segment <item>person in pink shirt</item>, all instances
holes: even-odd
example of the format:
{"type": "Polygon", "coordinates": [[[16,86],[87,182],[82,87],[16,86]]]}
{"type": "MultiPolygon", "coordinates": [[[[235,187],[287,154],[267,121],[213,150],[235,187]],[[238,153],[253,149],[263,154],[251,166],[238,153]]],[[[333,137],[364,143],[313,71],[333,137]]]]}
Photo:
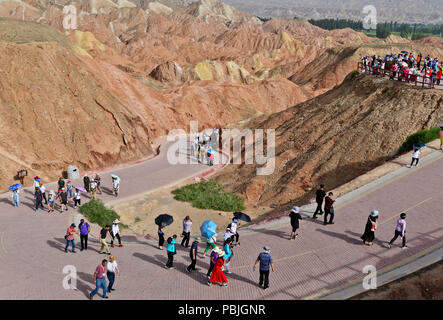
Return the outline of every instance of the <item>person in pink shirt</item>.
{"type": "Polygon", "coordinates": [[[101,264],[97,266],[95,273],[94,271],[94,276],[93,281],[95,285],[96,283],[96,288],[91,292],[89,297],[90,297],[91,301],[96,293],[97,294],[98,291],[101,287],[103,290],[103,298],[107,299],[108,297],[107,295],[106,297],[107,289],[106,279],[107,267],[107,259],[103,259],[101,264]]]}
{"type": "Polygon", "coordinates": [[[399,235],[402,239],[402,249],[406,249],[407,248],[406,243],[406,239],[405,235],[406,229],[406,224],[405,220],[406,216],[405,212],[400,214],[400,219],[397,220],[397,225],[396,225],[394,237],[392,238],[388,245],[388,248],[392,248],[391,247],[394,242],[398,237],[399,235]]]}
{"type": "Polygon", "coordinates": [[[75,231],[76,226],[73,222],[67,230],[67,232],[65,236],[66,242],[65,250],[63,250],[67,253],[68,252],[67,250],[70,243],[71,243],[72,247],[72,252],[75,253],[75,243],[74,234],[78,233],[75,231]]]}

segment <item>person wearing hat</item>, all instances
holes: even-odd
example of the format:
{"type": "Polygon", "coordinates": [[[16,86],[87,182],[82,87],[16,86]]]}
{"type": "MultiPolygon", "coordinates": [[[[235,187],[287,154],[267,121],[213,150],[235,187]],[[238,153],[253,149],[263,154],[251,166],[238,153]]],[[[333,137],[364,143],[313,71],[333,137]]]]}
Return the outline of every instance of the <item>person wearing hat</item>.
{"type": "Polygon", "coordinates": [[[40,187],[40,181],[38,176],[35,176],[34,179],[33,183],[33,187],[36,188],[40,187]]]}
{"type": "Polygon", "coordinates": [[[76,226],[73,222],[68,228],[65,236],[66,242],[67,240],[66,245],[64,250],[66,254],[68,252],[67,250],[70,243],[72,246],[72,252],[75,253],[75,243],[74,234],[78,233],[75,231],[76,226]]]}
{"type": "Polygon", "coordinates": [[[198,249],[198,244],[201,240],[201,238],[200,237],[196,237],[194,241],[191,245],[190,253],[191,263],[187,268],[187,272],[195,271],[196,270],[196,266],[198,249]]]}
{"type": "Polygon", "coordinates": [[[111,243],[111,247],[114,248],[114,240],[116,236],[120,245],[117,246],[122,247],[124,246],[121,244],[121,240],[119,226],[120,221],[117,219],[116,218],[113,222],[112,229],[110,233],[112,238],[111,243]]]}
{"type": "Polygon", "coordinates": [[[317,219],[317,214],[323,215],[324,211],[323,213],[322,207],[324,199],[326,195],[326,193],[324,190],[324,185],[322,184],[320,184],[320,188],[316,191],[316,199],[317,207],[314,213],[313,218],[313,219],[317,219]]]}
{"type": "Polygon", "coordinates": [[[289,241],[290,240],[295,240],[295,239],[298,235],[296,232],[296,231],[299,227],[299,220],[302,220],[302,218],[300,214],[300,209],[298,206],[294,206],[291,211],[289,215],[292,228],[292,230],[289,241]]]}
{"type": "Polygon", "coordinates": [[[267,245],[263,248],[263,252],[260,253],[253,267],[253,271],[255,271],[256,267],[256,266],[260,261],[260,269],[259,284],[260,288],[263,284],[264,285],[263,289],[267,289],[269,286],[269,276],[270,269],[271,267],[273,273],[274,271],[274,266],[272,257],[270,254],[270,249],[267,245]]]}
{"type": "Polygon", "coordinates": [[[48,194],[48,212],[54,211],[55,209],[55,194],[54,190],[50,190],[48,194]]]}
{"type": "Polygon", "coordinates": [[[364,232],[361,238],[363,241],[363,243],[369,246],[373,245],[373,241],[375,237],[375,230],[376,230],[379,213],[377,210],[372,210],[367,220],[367,221],[364,232]]]}
{"type": "MultiPolygon", "coordinates": [[[[207,274],[208,279],[210,279],[211,274],[214,267],[218,258],[222,252],[222,250],[218,247],[214,247],[211,252],[210,257],[210,265],[207,274]]],[[[223,254],[224,256],[224,253],[223,254]]]]}
{"type": "Polygon", "coordinates": [[[66,189],[68,196],[69,194],[69,199],[72,199],[72,183],[71,179],[69,179],[67,180],[66,189]]]}
{"type": "Polygon", "coordinates": [[[218,257],[211,273],[210,278],[207,284],[211,287],[213,283],[219,283],[221,287],[222,286],[225,287],[228,285],[228,281],[224,273],[222,268],[225,263],[225,258],[226,254],[223,250],[219,250],[218,257]]]}
{"type": "Polygon", "coordinates": [[[68,210],[68,195],[66,191],[65,187],[63,187],[60,192],[55,199],[60,198],[61,206],[61,211],[59,212],[63,212],[63,210],[68,210]]]}
{"type": "Polygon", "coordinates": [[[397,226],[396,224],[395,232],[394,236],[388,244],[388,248],[392,248],[391,247],[394,242],[398,237],[399,235],[402,239],[402,249],[404,249],[408,248],[406,245],[406,239],[405,235],[406,229],[406,223],[405,218],[406,220],[406,214],[401,212],[400,217],[397,221],[397,226]]]}

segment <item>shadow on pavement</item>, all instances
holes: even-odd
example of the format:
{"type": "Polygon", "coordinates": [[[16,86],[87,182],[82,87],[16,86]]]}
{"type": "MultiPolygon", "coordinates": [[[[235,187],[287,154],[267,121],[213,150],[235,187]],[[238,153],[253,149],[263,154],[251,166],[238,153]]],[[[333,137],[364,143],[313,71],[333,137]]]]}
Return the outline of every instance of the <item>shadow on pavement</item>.
{"type": "Polygon", "coordinates": [[[113,190],[109,189],[111,188],[105,187],[103,185],[102,189],[103,193],[109,195],[114,195],[113,192],[113,190]]]}
{"type": "MultiPolygon", "coordinates": [[[[355,237],[351,237],[344,235],[345,234],[329,231],[328,231],[321,229],[316,229],[316,231],[321,232],[332,237],[340,239],[345,241],[351,244],[358,245],[362,245],[362,241],[359,237],[361,236],[359,235],[357,239],[355,237]]],[[[327,226],[324,227],[327,228],[327,226]]]]}
{"type": "Polygon", "coordinates": [[[64,249],[65,245],[63,245],[59,242],[57,241],[47,240],[47,244],[51,247],[59,250],[63,252],[64,252],[64,249]]]}
{"type": "MultiPolygon", "coordinates": [[[[280,230],[268,229],[270,230],[264,229],[258,229],[260,230],[256,230],[256,232],[261,233],[268,235],[277,237],[285,239],[288,239],[290,236],[290,231],[289,233],[285,231],[280,230]]],[[[291,228],[289,224],[288,229],[290,229],[291,228]]]]}
{"type": "MultiPolygon", "coordinates": [[[[133,256],[143,260],[150,263],[158,266],[164,268],[164,267],[166,264],[167,259],[166,257],[162,257],[163,259],[161,260],[157,258],[154,258],[150,256],[140,253],[136,253],[138,252],[134,253],[133,252],[133,256]],[[164,263],[163,261],[164,259],[164,263]]],[[[156,257],[161,257],[158,255],[156,255],[156,257]]]]}
{"type": "Polygon", "coordinates": [[[4,198],[0,199],[0,202],[2,202],[6,204],[8,204],[13,207],[14,205],[12,200],[12,196],[10,200],[6,198],[4,198]]]}

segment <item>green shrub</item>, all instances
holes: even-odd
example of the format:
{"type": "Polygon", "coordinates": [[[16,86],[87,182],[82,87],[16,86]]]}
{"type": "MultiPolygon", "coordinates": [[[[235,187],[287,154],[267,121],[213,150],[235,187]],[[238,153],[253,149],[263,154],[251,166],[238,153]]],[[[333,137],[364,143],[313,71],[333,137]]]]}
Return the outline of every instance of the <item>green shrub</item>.
{"type": "Polygon", "coordinates": [[[392,96],[393,95],[393,91],[390,89],[389,88],[386,92],[386,93],[388,96],[392,96]]]}
{"type": "Polygon", "coordinates": [[[209,209],[229,212],[236,211],[240,211],[245,209],[244,203],[243,199],[232,193],[224,193],[222,186],[218,183],[211,181],[207,182],[201,182],[185,186],[181,188],[172,191],[175,200],[187,202],[191,202],[193,207],[201,209],[209,209]]]}
{"type": "Polygon", "coordinates": [[[421,130],[407,137],[406,141],[403,143],[398,152],[403,153],[413,149],[413,145],[417,143],[427,143],[434,140],[439,138],[439,134],[440,128],[438,127],[433,127],[433,128],[426,130],[421,130]]]}
{"type": "MultiPolygon", "coordinates": [[[[95,223],[103,227],[106,225],[112,225],[115,219],[120,219],[120,216],[111,208],[106,207],[102,201],[98,199],[92,199],[86,203],[81,206],[80,211],[91,223],[95,223]]],[[[127,228],[128,226],[124,224],[120,223],[120,227],[127,228]]]]}
{"type": "Polygon", "coordinates": [[[350,77],[352,78],[350,79],[353,79],[357,76],[359,75],[359,71],[357,70],[353,70],[351,73],[350,77]]]}

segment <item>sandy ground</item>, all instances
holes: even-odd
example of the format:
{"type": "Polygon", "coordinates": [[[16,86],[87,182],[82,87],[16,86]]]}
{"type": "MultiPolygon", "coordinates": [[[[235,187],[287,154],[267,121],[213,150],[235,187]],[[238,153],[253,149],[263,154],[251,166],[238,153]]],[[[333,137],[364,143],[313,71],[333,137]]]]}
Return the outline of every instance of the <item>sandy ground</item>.
{"type": "Polygon", "coordinates": [[[443,300],[443,260],[437,263],[394,282],[388,284],[368,293],[361,294],[351,299],[352,300],[443,300]]]}

